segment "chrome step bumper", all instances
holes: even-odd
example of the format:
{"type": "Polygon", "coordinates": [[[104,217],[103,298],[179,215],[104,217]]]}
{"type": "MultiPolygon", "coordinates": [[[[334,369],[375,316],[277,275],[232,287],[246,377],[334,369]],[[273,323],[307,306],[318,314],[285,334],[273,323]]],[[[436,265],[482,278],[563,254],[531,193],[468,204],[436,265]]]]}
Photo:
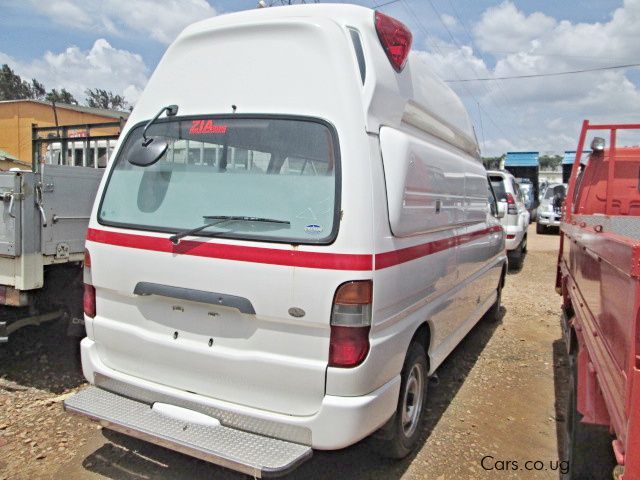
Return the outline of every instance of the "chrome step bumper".
{"type": "Polygon", "coordinates": [[[259,478],[280,476],[289,472],[312,456],[312,448],[308,446],[243,431],[221,425],[217,426],[209,426],[177,419],[157,412],[149,404],[131,399],[96,387],[90,387],[64,401],[65,411],[86,416],[101,423],[104,427],[231,469],[259,478]]]}

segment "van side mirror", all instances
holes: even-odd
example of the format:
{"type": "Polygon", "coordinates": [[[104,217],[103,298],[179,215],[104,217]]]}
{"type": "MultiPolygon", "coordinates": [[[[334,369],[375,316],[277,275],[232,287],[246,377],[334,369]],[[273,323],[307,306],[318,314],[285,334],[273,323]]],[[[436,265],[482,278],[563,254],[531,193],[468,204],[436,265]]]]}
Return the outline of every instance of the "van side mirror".
{"type": "Polygon", "coordinates": [[[501,200],[497,202],[497,209],[496,218],[500,219],[504,218],[507,212],[508,205],[506,201],[501,200]]]}
{"type": "Polygon", "coordinates": [[[147,137],[147,131],[151,125],[155,123],[166,110],[168,118],[177,115],[178,109],[178,105],[169,105],[162,108],[145,126],[142,133],[142,142],[134,144],[128,156],[129,163],[138,166],[144,167],[152,165],[158,161],[165,153],[168,147],[168,142],[159,137],[147,137]]]}
{"type": "Polygon", "coordinates": [[[128,162],[137,166],[146,167],[154,164],[164,155],[168,147],[168,143],[160,137],[149,137],[147,138],[135,143],[128,152],[128,162]]]}

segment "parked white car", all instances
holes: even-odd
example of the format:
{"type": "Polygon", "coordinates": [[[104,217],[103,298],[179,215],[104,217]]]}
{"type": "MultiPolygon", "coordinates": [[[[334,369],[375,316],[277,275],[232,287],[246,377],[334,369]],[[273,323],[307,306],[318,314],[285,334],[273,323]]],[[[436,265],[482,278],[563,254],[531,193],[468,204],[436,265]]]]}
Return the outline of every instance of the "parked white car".
{"type": "Polygon", "coordinates": [[[518,184],[513,175],[506,171],[501,170],[499,171],[489,171],[488,174],[490,181],[498,201],[507,203],[507,213],[501,220],[506,233],[506,247],[509,257],[509,262],[512,267],[519,269],[522,265],[527,247],[527,229],[530,222],[530,214],[525,205],[525,200],[518,184]]]}
{"type": "Polygon", "coordinates": [[[557,184],[553,183],[548,185],[540,201],[539,212],[536,228],[536,233],[541,234],[546,233],[548,227],[554,227],[559,228],[561,223],[562,214],[561,207],[566,195],[567,188],[567,184],[557,184]]]}
{"type": "Polygon", "coordinates": [[[168,49],[131,114],[97,196],[87,236],[85,308],[87,335],[81,345],[83,372],[93,386],[66,400],[65,409],[97,419],[110,428],[258,477],[286,472],[312,455],[312,449],[331,450],[348,446],[381,429],[385,455],[405,457],[419,442],[428,378],[484,314],[497,316],[506,272],[504,233],[487,194],[489,188],[470,120],[459,98],[410,52],[412,34],[398,21],[362,6],[321,4],[254,10],[216,17],[189,26],[168,49]]]}

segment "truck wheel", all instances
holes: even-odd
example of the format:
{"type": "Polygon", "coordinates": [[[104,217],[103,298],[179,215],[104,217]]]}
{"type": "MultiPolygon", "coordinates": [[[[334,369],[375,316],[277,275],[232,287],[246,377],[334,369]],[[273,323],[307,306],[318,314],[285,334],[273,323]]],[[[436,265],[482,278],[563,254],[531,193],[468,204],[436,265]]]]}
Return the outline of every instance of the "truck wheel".
{"type": "Polygon", "coordinates": [[[611,438],[606,428],[597,425],[585,424],[581,422],[582,416],[577,409],[577,380],[578,376],[577,361],[577,354],[571,354],[569,358],[570,374],[569,383],[570,389],[567,404],[564,433],[565,447],[565,458],[568,466],[567,472],[562,475],[562,480],[582,480],[611,478],[612,473],[615,463],[611,449],[611,438]]]}
{"type": "Polygon", "coordinates": [[[401,374],[401,383],[397,409],[394,415],[384,428],[385,432],[384,440],[380,441],[377,446],[380,454],[388,458],[401,459],[410,454],[417,444],[421,435],[424,417],[424,403],[426,395],[428,381],[427,376],[428,371],[426,354],[423,347],[416,342],[412,342],[408,350],[401,374]]]}

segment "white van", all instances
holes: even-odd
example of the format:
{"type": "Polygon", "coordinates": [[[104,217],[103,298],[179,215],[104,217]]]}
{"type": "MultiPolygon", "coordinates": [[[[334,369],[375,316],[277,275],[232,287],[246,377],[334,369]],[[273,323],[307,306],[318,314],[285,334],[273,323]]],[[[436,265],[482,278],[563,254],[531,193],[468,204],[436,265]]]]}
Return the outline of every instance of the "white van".
{"type": "Polygon", "coordinates": [[[490,308],[496,316],[506,269],[505,243],[494,200],[479,154],[472,126],[460,99],[410,53],[411,34],[403,24],[387,16],[359,6],[324,4],[262,9],[220,16],[189,26],[167,50],[130,117],[98,193],[87,236],[85,305],[87,337],[81,343],[83,371],[92,386],[66,401],[67,410],[89,416],[114,429],[257,477],[285,473],[310,456],[313,449],[330,450],[346,447],[380,429],[387,455],[405,457],[418,441],[428,378],[474,325],[490,308]]]}

